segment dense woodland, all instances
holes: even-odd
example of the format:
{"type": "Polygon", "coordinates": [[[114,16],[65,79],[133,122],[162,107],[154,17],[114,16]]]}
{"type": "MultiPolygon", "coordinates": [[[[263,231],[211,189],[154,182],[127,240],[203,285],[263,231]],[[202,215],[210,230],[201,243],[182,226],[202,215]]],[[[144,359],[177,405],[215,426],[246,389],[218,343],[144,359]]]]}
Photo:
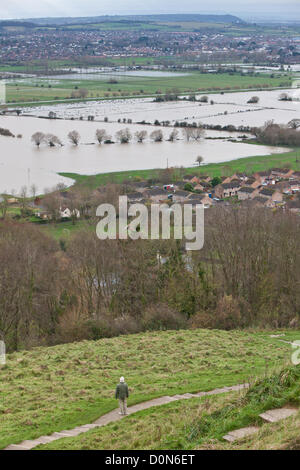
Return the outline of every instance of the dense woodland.
{"type": "Polygon", "coordinates": [[[263,209],[215,207],[206,212],[205,243],[204,249],[187,256],[182,241],[129,241],[114,240],[100,241],[93,230],[80,230],[66,243],[58,243],[44,234],[40,228],[16,221],[0,223],[0,335],[10,351],[40,345],[48,345],[85,339],[93,339],[150,330],[205,327],[227,329],[257,327],[294,327],[300,324],[300,219],[295,215],[263,209]]]}

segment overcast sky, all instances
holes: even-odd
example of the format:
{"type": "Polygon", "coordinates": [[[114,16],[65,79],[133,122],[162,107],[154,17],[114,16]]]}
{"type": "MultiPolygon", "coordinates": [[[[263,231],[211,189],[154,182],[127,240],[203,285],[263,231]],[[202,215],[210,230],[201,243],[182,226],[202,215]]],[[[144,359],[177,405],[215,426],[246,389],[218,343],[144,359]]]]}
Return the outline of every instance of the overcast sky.
{"type": "Polygon", "coordinates": [[[149,0],[141,5],[141,0],[0,0],[0,18],[20,18],[66,16],[87,16],[111,14],[132,14],[167,13],[222,13],[243,14],[243,16],[250,14],[259,17],[262,13],[264,17],[269,11],[271,16],[283,14],[283,16],[290,15],[291,17],[300,20],[300,0],[213,0],[209,3],[203,0],[165,0],[149,0]],[[295,13],[299,14],[296,18],[295,13]]]}

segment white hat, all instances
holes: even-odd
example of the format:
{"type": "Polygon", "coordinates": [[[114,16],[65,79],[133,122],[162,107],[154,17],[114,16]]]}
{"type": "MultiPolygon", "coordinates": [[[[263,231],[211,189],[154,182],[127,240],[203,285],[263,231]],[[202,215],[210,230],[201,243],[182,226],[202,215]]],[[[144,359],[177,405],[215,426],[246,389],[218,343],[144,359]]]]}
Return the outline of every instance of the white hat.
{"type": "Polygon", "coordinates": [[[125,380],[123,376],[120,378],[120,382],[123,383],[125,382],[125,380]]]}

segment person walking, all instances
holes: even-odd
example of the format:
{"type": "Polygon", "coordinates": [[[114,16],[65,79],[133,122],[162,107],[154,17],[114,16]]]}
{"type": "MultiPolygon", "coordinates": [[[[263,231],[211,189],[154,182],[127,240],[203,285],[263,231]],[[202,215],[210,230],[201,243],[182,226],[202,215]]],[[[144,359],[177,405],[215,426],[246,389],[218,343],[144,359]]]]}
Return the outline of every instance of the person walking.
{"type": "Polygon", "coordinates": [[[120,400],[119,401],[120,410],[119,414],[122,415],[127,415],[127,398],[129,397],[129,393],[127,383],[126,385],[124,377],[120,378],[120,383],[117,385],[115,393],[115,398],[120,400]]]}

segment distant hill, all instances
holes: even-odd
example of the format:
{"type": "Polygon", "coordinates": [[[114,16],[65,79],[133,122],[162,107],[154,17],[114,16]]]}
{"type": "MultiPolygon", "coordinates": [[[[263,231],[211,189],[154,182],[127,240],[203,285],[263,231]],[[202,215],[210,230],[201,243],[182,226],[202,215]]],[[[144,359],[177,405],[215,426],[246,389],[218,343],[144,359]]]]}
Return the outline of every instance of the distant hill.
{"type": "MultiPolygon", "coordinates": [[[[113,22],[125,20],[130,21],[157,22],[191,22],[210,23],[233,24],[246,24],[246,22],[235,16],[231,15],[213,15],[191,14],[165,14],[161,15],[137,15],[117,16],[119,15],[109,16],[83,17],[78,17],[74,18],[70,17],[52,18],[42,18],[28,19],[28,22],[32,23],[37,26],[61,26],[75,24],[85,24],[103,22],[113,22]]],[[[22,20],[14,20],[17,22],[22,20]]]]}
{"type": "Polygon", "coordinates": [[[1,21],[0,19],[0,28],[11,27],[16,27],[21,28],[19,27],[28,28],[35,28],[37,24],[31,21],[13,20],[9,20],[1,21]]]}

